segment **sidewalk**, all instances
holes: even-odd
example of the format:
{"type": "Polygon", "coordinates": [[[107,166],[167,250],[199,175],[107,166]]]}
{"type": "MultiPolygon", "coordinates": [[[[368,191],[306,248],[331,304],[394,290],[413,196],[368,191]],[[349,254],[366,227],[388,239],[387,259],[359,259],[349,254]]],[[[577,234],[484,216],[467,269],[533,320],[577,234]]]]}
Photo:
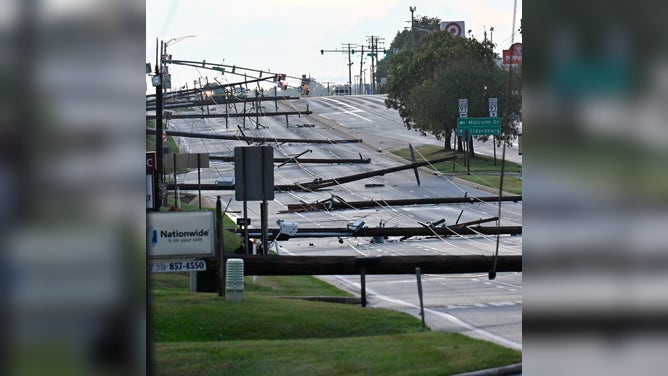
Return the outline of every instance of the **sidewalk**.
{"type": "Polygon", "coordinates": [[[512,365],[500,367],[481,370],[458,374],[453,376],[497,376],[506,375],[517,376],[521,376],[522,368],[522,363],[512,365]]]}

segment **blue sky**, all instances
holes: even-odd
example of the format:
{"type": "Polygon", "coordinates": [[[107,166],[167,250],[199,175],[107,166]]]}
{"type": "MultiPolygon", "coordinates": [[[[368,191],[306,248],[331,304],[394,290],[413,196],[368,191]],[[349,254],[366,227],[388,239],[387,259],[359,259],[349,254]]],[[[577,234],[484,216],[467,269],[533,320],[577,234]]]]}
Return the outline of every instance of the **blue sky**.
{"type": "MultiPolygon", "coordinates": [[[[155,64],[155,38],[166,41],[190,35],[195,37],[185,38],[169,46],[168,51],[176,59],[213,62],[286,74],[293,76],[309,75],[320,81],[343,83],[348,82],[347,54],[341,53],[320,54],[320,50],[342,49],[343,43],[366,44],[368,36],[378,36],[388,47],[398,31],[410,26],[410,7],[415,7],[414,17],[438,17],[443,21],[465,21],[465,28],[477,39],[482,40],[484,32],[494,26],[493,41],[498,44],[496,50],[499,54],[511,44],[514,0],[489,1],[415,0],[411,1],[393,0],[258,0],[235,1],[215,0],[146,0],[146,61],[155,64]]],[[[215,71],[172,65],[172,87],[180,87],[188,83],[190,88],[194,79],[208,77],[211,82],[215,76],[219,81],[238,82],[244,78],[227,73],[223,76],[215,71]]],[[[518,0],[515,30],[519,29],[522,2],[518,0]]],[[[352,72],[359,74],[359,55],[355,55],[352,72]]],[[[367,58],[364,66],[368,74],[371,64],[367,58]]],[[[515,42],[521,42],[521,34],[515,33],[515,42]]]]}

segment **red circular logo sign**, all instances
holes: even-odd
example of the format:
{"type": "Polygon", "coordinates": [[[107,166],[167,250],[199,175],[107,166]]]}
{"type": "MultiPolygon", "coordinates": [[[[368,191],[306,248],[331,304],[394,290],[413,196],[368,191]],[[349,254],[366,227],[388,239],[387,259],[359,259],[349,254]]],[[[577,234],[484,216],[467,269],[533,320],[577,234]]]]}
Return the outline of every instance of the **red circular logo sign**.
{"type": "Polygon", "coordinates": [[[455,36],[459,36],[463,35],[463,30],[460,24],[459,23],[451,22],[452,23],[447,23],[444,28],[444,31],[450,33],[455,36]]]}

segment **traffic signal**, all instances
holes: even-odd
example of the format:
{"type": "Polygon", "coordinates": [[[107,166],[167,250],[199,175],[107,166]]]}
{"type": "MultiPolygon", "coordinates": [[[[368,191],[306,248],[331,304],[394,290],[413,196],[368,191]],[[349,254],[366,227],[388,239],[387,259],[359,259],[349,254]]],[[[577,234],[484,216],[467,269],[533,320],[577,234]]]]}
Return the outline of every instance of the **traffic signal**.
{"type": "Polygon", "coordinates": [[[351,51],[352,54],[355,54],[355,50],[353,48],[351,51]]]}
{"type": "Polygon", "coordinates": [[[323,54],[324,56],[324,50],[322,49],[320,51],[322,56],[323,54]]]}

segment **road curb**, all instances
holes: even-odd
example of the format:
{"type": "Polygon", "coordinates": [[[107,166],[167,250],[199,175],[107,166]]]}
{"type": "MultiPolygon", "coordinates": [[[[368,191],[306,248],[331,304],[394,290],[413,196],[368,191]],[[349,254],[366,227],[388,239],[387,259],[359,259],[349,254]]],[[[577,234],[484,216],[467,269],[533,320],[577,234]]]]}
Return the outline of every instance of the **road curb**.
{"type": "Polygon", "coordinates": [[[470,372],[453,375],[454,376],[491,376],[514,375],[521,375],[522,369],[522,363],[518,363],[516,364],[493,368],[470,372]]]}

